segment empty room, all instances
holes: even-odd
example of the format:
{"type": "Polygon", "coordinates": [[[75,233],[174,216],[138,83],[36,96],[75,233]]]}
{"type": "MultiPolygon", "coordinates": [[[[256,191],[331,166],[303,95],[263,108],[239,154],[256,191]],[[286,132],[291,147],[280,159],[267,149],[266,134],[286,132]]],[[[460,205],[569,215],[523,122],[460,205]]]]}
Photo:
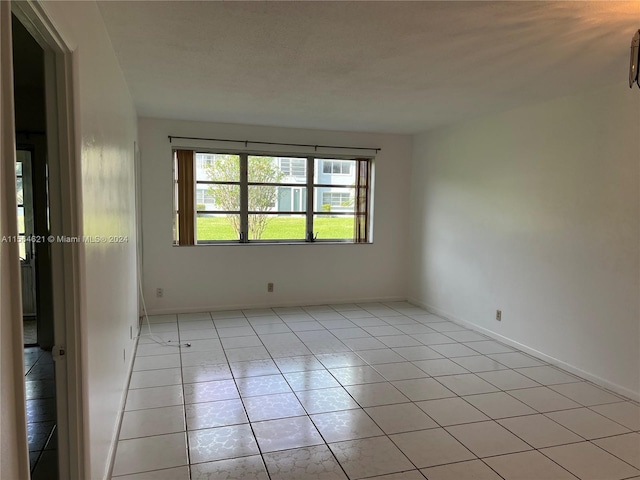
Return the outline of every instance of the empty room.
{"type": "Polygon", "coordinates": [[[0,475],[1,479],[238,480],[615,480],[640,479],[640,2],[634,1],[165,1],[36,1],[0,1],[1,132],[0,301],[2,400],[0,475]]]}

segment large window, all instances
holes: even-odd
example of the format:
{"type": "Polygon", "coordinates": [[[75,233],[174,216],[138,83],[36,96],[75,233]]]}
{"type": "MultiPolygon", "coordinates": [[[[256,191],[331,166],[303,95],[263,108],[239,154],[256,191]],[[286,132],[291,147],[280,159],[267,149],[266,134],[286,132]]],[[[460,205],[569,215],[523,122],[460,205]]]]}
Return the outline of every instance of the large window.
{"type": "Polygon", "coordinates": [[[326,241],[356,243],[369,242],[370,159],[342,159],[263,155],[241,153],[203,152],[188,150],[176,150],[174,160],[175,202],[175,244],[184,245],[215,243],[303,242],[326,241]]]}

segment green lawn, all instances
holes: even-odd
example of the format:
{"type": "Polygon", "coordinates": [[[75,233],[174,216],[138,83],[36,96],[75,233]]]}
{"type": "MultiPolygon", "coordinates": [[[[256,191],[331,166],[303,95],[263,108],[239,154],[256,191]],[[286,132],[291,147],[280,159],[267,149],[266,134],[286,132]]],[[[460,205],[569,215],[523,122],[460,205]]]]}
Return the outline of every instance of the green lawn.
{"type": "MultiPolygon", "coordinates": [[[[304,216],[298,217],[273,217],[269,222],[261,238],[263,240],[301,240],[305,239],[306,221],[304,216]]],[[[314,219],[314,232],[318,234],[318,239],[353,239],[354,233],[354,219],[350,217],[323,217],[314,219]]],[[[197,221],[197,239],[201,241],[212,240],[237,240],[237,235],[226,217],[200,217],[197,221]]]]}

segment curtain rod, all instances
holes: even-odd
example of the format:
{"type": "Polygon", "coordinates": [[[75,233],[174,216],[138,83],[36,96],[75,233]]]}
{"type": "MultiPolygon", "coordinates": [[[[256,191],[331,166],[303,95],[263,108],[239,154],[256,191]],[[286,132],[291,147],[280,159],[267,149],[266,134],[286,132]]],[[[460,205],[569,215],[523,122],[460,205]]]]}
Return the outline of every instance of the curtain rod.
{"type": "Polygon", "coordinates": [[[274,142],[255,141],[207,138],[195,137],[173,136],[169,135],[168,137],[170,142],[174,139],[199,140],[238,143],[245,143],[245,149],[250,144],[272,145],[283,146],[306,147],[313,148],[317,151],[318,148],[343,149],[350,150],[363,150],[379,152],[381,148],[356,147],[334,146],[329,145],[309,144],[284,143],[274,142]]]}

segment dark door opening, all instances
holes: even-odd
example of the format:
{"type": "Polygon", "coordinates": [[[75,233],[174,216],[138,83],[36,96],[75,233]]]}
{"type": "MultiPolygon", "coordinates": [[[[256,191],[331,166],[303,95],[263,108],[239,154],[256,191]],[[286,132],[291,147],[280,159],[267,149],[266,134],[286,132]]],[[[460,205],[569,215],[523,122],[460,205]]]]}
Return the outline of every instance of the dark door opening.
{"type": "Polygon", "coordinates": [[[45,89],[45,58],[43,50],[17,18],[12,17],[15,118],[16,126],[16,173],[22,292],[23,307],[25,383],[27,420],[31,478],[56,480],[58,476],[58,466],[55,371],[51,351],[54,341],[53,304],[51,265],[51,246],[48,240],[50,234],[48,173],[45,89]]]}

